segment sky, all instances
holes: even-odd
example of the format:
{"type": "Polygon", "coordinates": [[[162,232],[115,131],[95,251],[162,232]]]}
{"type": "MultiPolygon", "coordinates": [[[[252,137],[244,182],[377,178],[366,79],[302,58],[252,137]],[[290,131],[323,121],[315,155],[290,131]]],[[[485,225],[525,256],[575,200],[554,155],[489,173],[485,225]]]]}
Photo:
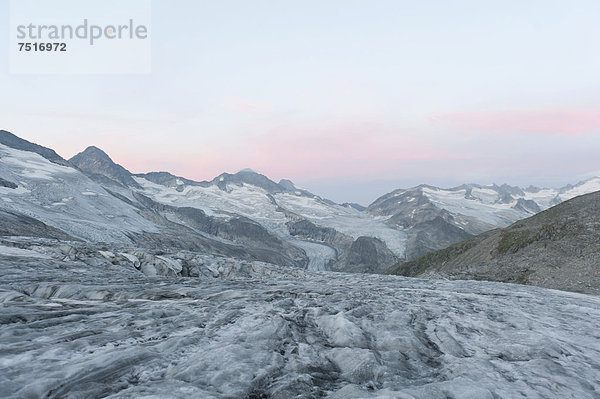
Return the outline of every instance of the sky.
{"type": "MultiPolygon", "coordinates": [[[[249,167],[275,180],[286,178],[315,193],[335,201],[367,204],[389,191],[422,183],[448,187],[465,183],[558,186],[600,174],[600,1],[460,1],[309,0],[293,1],[210,1],[156,0],[152,2],[151,42],[152,62],[150,74],[81,74],[21,75],[8,72],[8,19],[0,23],[0,127],[28,140],[53,148],[66,159],[94,144],[132,172],[165,171],[200,181],[249,167]]],[[[8,15],[8,0],[0,0],[0,15],[8,15]]]]}

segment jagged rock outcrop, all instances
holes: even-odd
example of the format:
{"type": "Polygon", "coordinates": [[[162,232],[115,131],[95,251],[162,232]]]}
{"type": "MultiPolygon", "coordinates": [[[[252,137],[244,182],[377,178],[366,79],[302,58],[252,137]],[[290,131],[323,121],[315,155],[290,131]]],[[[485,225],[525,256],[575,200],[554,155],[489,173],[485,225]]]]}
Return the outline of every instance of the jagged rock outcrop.
{"type": "Polygon", "coordinates": [[[519,198],[513,208],[519,210],[533,214],[539,213],[541,210],[537,203],[535,201],[531,200],[526,200],[522,198],[519,198]]]}
{"type": "Polygon", "coordinates": [[[317,225],[305,219],[297,219],[299,220],[294,220],[287,223],[288,228],[292,236],[301,237],[311,241],[325,243],[339,249],[345,249],[350,247],[354,240],[350,237],[341,233],[334,229],[317,225]]]}

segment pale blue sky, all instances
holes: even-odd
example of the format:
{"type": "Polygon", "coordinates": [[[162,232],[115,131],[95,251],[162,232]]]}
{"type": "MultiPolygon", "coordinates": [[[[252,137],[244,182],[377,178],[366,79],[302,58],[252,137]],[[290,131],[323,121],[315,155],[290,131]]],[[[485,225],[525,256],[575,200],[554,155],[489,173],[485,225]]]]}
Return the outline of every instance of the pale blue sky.
{"type": "MultiPolygon", "coordinates": [[[[222,172],[251,167],[275,179],[287,178],[334,200],[367,203],[390,189],[424,183],[448,186],[464,182],[557,185],[600,171],[600,1],[161,1],[156,0],[152,8],[152,73],[148,75],[14,75],[8,74],[8,21],[0,25],[2,63],[0,73],[0,128],[55,149],[67,158],[89,145],[97,145],[134,172],[165,170],[193,179],[209,179],[222,172]]],[[[0,14],[8,15],[8,0],[1,0],[0,14]]]]}

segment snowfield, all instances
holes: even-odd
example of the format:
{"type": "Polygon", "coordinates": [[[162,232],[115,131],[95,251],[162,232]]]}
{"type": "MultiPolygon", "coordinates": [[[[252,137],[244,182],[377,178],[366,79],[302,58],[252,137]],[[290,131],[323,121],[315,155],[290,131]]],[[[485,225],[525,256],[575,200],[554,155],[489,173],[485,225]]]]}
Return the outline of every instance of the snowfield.
{"type": "Polygon", "coordinates": [[[181,190],[153,183],[142,177],[134,177],[135,181],[143,188],[143,193],[159,203],[181,207],[191,207],[202,209],[206,214],[217,217],[228,218],[235,214],[247,217],[259,223],[282,239],[304,250],[309,257],[311,270],[322,270],[328,261],[335,259],[335,251],[325,245],[299,240],[291,236],[286,225],[290,220],[285,211],[299,215],[320,226],[329,227],[356,239],[361,236],[380,238],[397,257],[404,257],[406,247],[407,235],[405,231],[388,226],[385,222],[365,212],[360,212],[355,209],[325,202],[320,199],[286,193],[278,193],[272,196],[264,189],[250,184],[227,184],[227,192],[212,184],[207,187],[188,185],[181,190]]]}
{"type": "Polygon", "coordinates": [[[130,243],[127,233],[160,232],[157,226],[137,213],[135,208],[112,196],[101,186],[90,179],[74,168],[54,164],[36,153],[19,150],[0,144],[0,178],[19,184],[16,189],[0,187],[0,194],[2,198],[2,208],[22,213],[62,230],[75,237],[95,242],[130,243]]]}
{"type": "MultiPolygon", "coordinates": [[[[505,227],[518,220],[531,216],[532,214],[513,208],[519,199],[534,200],[542,211],[552,206],[575,197],[600,190],[600,177],[594,177],[575,185],[564,187],[560,189],[546,189],[534,190],[524,189],[523,195],[512,193],[513,201],[506,203],[502,203],[499,193],[491,188],[494,186],[471,187],[471,200],[465,200],[467,189],[444,189],[423,187],[423,192],[434,204],[455,214],[460,214],[476,218],[494,227],[505,227]]],[[[397,195],[403,194],[400,191],[397,195]]]]}
{"type": "Polygon", "coordinates": [[[197,278],[147,277],[134,268],[114,265],[91,266],[81,262],[38,258],[33,251],[1,248],[0,264],[0,397],[23,398],[378,398],[600,398],[600,298],[532,287],[471,281],[430,281],[388,276],[311,272],[266,265],[231,266],[227,271],[205,260],[206,273],[197,278]],[[209,277],[227,274],[228,278],[209,277]]]}
{"type": "Polygon", "coordinates": [[[379,218],[373,216],[365,212],[361,212],[353,208],[336,205],[332,205],[303,196],[298,196],[287,193],[281,193],[274,196],[278,204],[287,210],[302,216],[316,224],[326,227],[330,227],[355,239],[361,236],[368,236],[377,238],[384,242],[391,251],[400,258],[404,257],[408,235],[406,231],[392,228],[379,218]]]}

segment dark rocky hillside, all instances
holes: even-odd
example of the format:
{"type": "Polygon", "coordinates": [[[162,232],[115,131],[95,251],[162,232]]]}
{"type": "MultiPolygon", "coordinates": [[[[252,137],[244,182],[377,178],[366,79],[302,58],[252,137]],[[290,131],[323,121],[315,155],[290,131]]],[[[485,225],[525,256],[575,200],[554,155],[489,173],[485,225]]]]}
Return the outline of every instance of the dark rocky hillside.
{"type": "Polygon", "coordinates": [[[600,294],[600,192],[580,196],[560,204],[529,218],[519,221],[504,229],[496,229],[409,262],[397,263],[388,272],[392,274],[429,278],[486,280],[534,285],[543,287],[587,293],[600,294]]]}

